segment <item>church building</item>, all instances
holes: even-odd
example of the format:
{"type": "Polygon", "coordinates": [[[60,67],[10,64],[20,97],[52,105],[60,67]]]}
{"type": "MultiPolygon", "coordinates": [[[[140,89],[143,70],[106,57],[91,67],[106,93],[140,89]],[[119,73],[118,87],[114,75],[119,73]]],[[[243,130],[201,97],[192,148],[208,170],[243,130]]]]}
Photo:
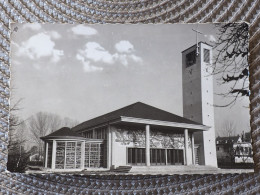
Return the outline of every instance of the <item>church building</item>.
{"type": "Polygon", "coordinates": [[[210,45],[201,42],[193,46],[182,52],[183,60],[183,107],[184,117],[179,116],[144,103],[138,102],[100,116],[84,122],[70,129],[65,127],[41,138],[45,144],[45,167],[54,170],[80,170],[96,168],[97,169],[115,169],[121,166],[140,166],[138,167],[189,165],[204,165],[217,167],[215,143],[214,120],[213,99],[213,83],[212,76],[206,77],[207,71],[207,63],[210,63],[212,49],[210,45]]]}

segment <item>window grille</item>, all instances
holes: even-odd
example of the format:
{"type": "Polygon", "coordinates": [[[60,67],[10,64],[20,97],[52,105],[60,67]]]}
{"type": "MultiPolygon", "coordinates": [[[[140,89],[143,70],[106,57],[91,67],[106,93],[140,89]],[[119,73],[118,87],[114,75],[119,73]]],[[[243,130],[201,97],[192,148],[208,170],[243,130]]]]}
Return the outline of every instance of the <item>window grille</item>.
{"type": "Polygon", "coordinates": [[[96,135],[97,137],[95,138],[100,139],[106,139],[106,129],[108,128],[98,128],[100,129],[96,129],[96,135]]]}
{"type": "Polygon", "coordinates": [[[76,147],[75,144],[76,146],[75,142],[67,142],[66,151],[66,167],[64,168],[68,169],[72,169],[75,168],[75,157],[76,159],[75,151],[76,147]]]}
{"type": "Polygon", "coordinates": [[[145,148],[128,148],[128,164],[135,165],[145,165],[146,161],[145,152],[145,148]]]}
{"type": "Polygon", "coordinates": [[[77,169],[81,167],[81,142],[73,142],[59,141],[57,142],[56,153],[56,157],[55,168],[58,169],[73,169],[77,168],[77,169]]]}
{"type": "Polygon", "coordinates": [[[209,63],[210,63],[210,51],[208,49],[204,49],[204,62],[209,63]]]}
{"type": "Polygon", "coordinates": [[[99,143],[86,143],[85,146],[85,168],[92,167],[97,167],[95,168],[102,167],[103,167],[103,151],[104,147],[103,144],[99,143]]]}
{"type": "Polygon", "coordinates": [[[150,161],[151,165],[165,165],[166,163],[166,150],[164,149],[150,149],[150,161]]]}
{"type": "Polygon", "coordinates": [[[55,168],[58,169],[64,169],[65,161],[65,142],[57,142],[56,155],[56,164],[55,168]]]}
{"type": "Polygon", "coordinates": [[[50,168],[51,168],[52,160],[52,149],[53,143],[52,142],[48,142],[48,152],[47,167],[50,168]]]}

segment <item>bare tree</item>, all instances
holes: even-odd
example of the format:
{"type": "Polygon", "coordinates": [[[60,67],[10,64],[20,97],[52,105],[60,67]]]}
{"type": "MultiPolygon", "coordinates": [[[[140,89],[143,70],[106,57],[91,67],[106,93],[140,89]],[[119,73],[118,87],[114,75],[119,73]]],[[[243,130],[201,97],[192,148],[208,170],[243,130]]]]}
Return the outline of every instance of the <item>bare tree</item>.
{"type": "Polygon", "coordinates": [[[17,117],[16,112],[20,110],[19,106],[18,106],[21,101],[22,100],[19,100],[12,106],[10,110],[9,125],[9,133],[8,156],[8,160],[7,167],[9,171],[18,172],[23,172],[26,166],[26,164],[28,160],[28,155],[24,148],[26,140],[24,134],[25,126],[25,122],[17,117]]]}
{"type": "Polygon", "coordinates": [[[78,122],[68,118],[62,118],[58,115],[46,112],[38,112],[38,113],[30,117],[27,121],[27,126],[31,134],[32,141],[38,146],[39,155],[43,155],[43,142],[40,138],[61,128],[61,127],[68,126],[72,126],[78,124],[78,122]]]}
{"type": "Polygon", "coordinates": [[[31,133],[31,137],[34,142],[38,147],[39,156],[42,155],[43,151],[43,143],[40,137],[42,137],[48,134],[49,133],[59,125],[59,117],[57,117],[54,115],[48,113],[42,112],[40,112],[32,116],[27,120],[27,124],[28,128],[31,133]]]}
{"type": "Polygon", "coordinates": [[[229,121],[227,120],[222,124],[221,129],[221,131],[220,129],[222,135],[225,136],[229,137],[237,135],[236,134],[236,127],[233,121],[229,121]]]}
{"type": "Polygon", "coordinates": [[[66,116],[63,120],[62,124],[63,126],[71,128],[79,124],[80,123],[76,120],[71,119],[67,117],[66,116]]]}
{"type": "Polygon", "coordinates": [[[230,102],[224,105],[216,105],[222,107],[226,107],[235,104],[236,100],[240,97],[249,96],[248,75],[249,77],[248,51],[249,53],[248,40],[249,39],[248,32],[248,24],[244,23],[227,23],[229,24],[219,25],[218,23],[217,27],[219,31],[217,40],[214,44],[214,48],[217,52],[217,54],[212,65],[213,67],[213,75],[220,75],[220,78],[218,80],[221,85],[225,84],[231,88],[229,90],[219,94],[220,95],[231,98],[230,102]]]}

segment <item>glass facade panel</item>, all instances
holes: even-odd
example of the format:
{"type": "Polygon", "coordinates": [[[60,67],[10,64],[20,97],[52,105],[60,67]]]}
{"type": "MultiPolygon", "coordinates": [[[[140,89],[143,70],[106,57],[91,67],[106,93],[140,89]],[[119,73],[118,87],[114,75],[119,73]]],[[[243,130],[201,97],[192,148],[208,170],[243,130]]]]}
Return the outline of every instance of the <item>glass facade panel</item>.
{"type": "Polygon", "coordinates": [[[104,145],[100,143],[86,143],[85,146],[85,168],[92,167],[94,167],[98,168],[99,167],[103,167],[103,162],[104,162],[103,158],[105,157],[103,155],[104,151],[104,145]]]}
{"type": "Polygon", "coordinates": [[[128,156],[127,162],[129,163],[127,164],[136,165],[145,165],[146,160],[144,159],[146,159],[145,154],[145,148],[128,148],[127,152],[128,152],[127,156],[128,156]]]}
{"type": "Polygon", "coordinates": [[[74,142],[67,142],[66,149],[66,164],[65,168],[67,169],[71,169],[75,168],[75,163],[76,157],[75,153],[76,147],[76,143],[74,142]]]}
{"type": "Polygon", "coordinates": [[[65,142],[57,142],[56,155],[56,160],[55,164],[56,162],[55,168],[58,169],[64,169],[65,161],[65,142]]]}
{"type": "Polygon", "coordinates": [[[53,143],[52,142],[48,142],[48,152],[47,167],[50,168],[51,168],[52,160],[52,149],[53,143]]]}
{"type": "Polygon", "coordinates": [[[76,167],[78,170],[81,166],[81,142],[76,142],[76,167]]]}
{"type": "MultiPolygon", "coordinates": [[[[69,142],[61,141],[57,141],[56,154],[55,168],[58,169],[75,169],[75,168],[79,169],[81,166],[81,143],[83,142],[73,142],[67,141],[69,142]]],[[[48,158],[52,156],[48,154],[48,158]]],[[[49,165],[49,161],[48,159],[48,163],[49,165]]],[[[51,167],[51,163],[50,161],[50,165],[51,167]]]]}
{"type": "Polygon", "coordinates": [[[100,129],[95,129],[96,133],[96,138],[99,139],[106,139],[106,132],[107,128],[98,128],[100,129]]]}
{"type": "Polygon", "coordinates": [[[151,165],[165,165],[166,163],[166,153],[165,155],[166,150],[164,149],[150,149],[150,161],[151,165]]]}
{"type": "MultiPolygon", "coordinates": [[[[156,165],[160,166],[165,165],[182,165],[184,164],[183,155],[183,150],[181,149],[150,149],[150,161],[151,165],[156,165]]],[[[131,165],[142,165],[142,166],[146,164],[145,148],[128,148],[127,153],[127,163],[131,165]]]]}

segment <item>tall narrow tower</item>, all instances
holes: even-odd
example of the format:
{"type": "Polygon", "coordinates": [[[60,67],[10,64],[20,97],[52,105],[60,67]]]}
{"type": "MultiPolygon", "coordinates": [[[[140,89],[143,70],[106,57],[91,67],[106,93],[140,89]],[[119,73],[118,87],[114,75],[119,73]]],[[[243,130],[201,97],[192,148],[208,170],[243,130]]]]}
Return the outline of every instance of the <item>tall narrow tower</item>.
{"type": "Polygon", "coordinates": [[[194,134],[194,139],[195,143],[198,147],[197,154],[198,164],[212,166],[217,167],[215,136],[214,112],[213,101],[213,77],[210,73],[210,68],[209,64],[213,63],[212,62],[212,46],[209,45],[203,42],[199,42],[199,43],[187,49],[182,52],[183,95],[183,113],[184,117],[203,124],[211,127],[208,131],[200,132],[194,134]]]}

